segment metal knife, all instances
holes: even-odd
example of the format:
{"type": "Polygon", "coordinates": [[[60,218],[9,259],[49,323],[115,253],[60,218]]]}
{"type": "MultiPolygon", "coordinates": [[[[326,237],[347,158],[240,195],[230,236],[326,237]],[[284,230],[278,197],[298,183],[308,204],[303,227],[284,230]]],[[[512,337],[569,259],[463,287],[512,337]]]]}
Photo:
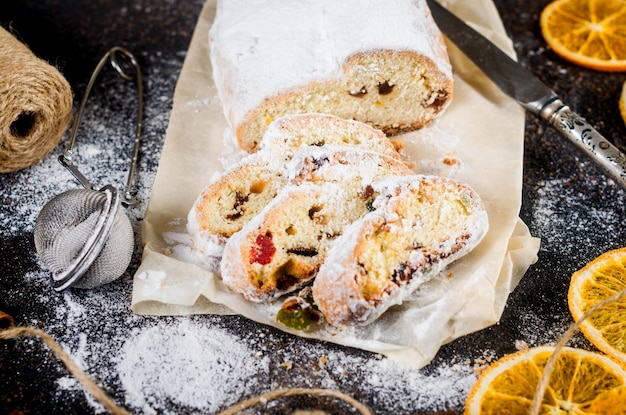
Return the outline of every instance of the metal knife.
{"type": "Polygon", "coordinates": [[[611,176],[619,184],[626,189],[626,156],[608,141],[584,119],[575,113],[548,87],[500,49],[444,7],[434,0],[426,0],[435,21],[443,33],[497,85],[503,92],[517,101],[527,110],[544,119],[552,125],[563,135],[579,147],[611,176]]]}

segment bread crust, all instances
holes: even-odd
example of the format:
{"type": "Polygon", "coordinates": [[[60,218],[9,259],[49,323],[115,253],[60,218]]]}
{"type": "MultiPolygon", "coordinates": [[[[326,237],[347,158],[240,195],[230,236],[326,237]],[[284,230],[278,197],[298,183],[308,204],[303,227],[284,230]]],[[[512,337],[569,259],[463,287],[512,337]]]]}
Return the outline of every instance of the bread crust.
{"type": "Polygon", "coordinates": [[[319,147],[328,145],[352,147],[377,152],[399,160],[401,156],[394,145],[381,130],[374,128],[367,124],[347,118],[341,118],[330,114],[314,113],[305,113],[303,114],[290,114],[282,116],[271,123],[266,130],[259,146],[260,151],[266,151],[271,153],[273,157],[288,160],[303,146],[315,146],[319,147]]]}

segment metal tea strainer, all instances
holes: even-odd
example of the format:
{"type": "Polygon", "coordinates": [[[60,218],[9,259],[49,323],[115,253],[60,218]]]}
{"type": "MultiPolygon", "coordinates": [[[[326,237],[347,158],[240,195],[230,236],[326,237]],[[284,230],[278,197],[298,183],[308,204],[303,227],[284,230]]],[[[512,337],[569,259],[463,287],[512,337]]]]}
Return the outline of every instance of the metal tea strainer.
{"type": "Polygon", "coordinates": [[[130,205],[133,201],[133,192],[143,117],[143,88],[141,70],[134,56],[122,47],[112,47],[101,59],[95,69],[87,86],[73,123],[66,152],[58,159],[85,188],[69,190],[51,199],[42,209],[36,221],[34,232],[34,239],[37,252],[52,274],[51,279],[53,288],[59,292],[72,286],[79,288],[93,288],[110,282],[120,277],[129,265],[134,247],[134,235],[129,219],[120,207],[130,205]],[[72,153],[77,128],[83,113],[88,95],[99,73],[108,60],[123,80],[136,81],[138,96],[138,110],[133,155],[125,190],[122,196],[113,185],[107,185],[97,191],[72,162],[72,153]],[[131,66],[135,73],[126,72],[131,66]]]}

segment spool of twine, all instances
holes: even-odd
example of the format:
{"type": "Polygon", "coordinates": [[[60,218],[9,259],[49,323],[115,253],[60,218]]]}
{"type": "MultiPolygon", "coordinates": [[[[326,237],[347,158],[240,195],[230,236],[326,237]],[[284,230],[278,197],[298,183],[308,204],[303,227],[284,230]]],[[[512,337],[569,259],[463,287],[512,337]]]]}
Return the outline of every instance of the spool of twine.
{"type": "Polygon", "coordinates": [[[45,61],[35,56],[32,51],[7,31],[0,27],[0,173],[12,172],[32,166],[45,157],[58,143],[68,126],[71,116],[73,97],[69,83],[57,69],[45,61]]]}

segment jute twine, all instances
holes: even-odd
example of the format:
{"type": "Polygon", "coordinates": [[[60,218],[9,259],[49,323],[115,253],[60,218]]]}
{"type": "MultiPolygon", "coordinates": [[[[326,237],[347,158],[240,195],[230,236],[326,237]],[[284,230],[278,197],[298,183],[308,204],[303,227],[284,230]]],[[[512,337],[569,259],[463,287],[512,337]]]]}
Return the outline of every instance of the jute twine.
{"type": "MultiPolygon", "coordinates": [[[[13,318],[0,310],[0,339],[6,340],[26,336],[40,337],[48,346],[63,362],[69,371],[83,386],[91,394],[114,415],[130,415],[130,413],[116,404],[111,398],[107,396],[97,384],[81,370],[65,351],[45,332],[39,329],[24,327],[13,327],[13,318]]],[[[343,400],[348,403],[362,415],[372,415],[371,411],[363,404],[357,400],[337,390],[308,388],[286,388],[271,391],[240,402],[221,412],[217,415],[235,415],[243,410],[281,398],[300,395],[306,395],[318,397],[331,397],[343,400]]],[[[556,361],[560,352],[571,338],[582,322],[595,312],[609,303],[626,297],[626,290],[622,291],[590,308],[580,319],[571,324],[556,346],[544,369],[541,379],[537,387],[529,415],[538,415],[543,397],[549,384],[551,374],[554,369],[556,361]]]]}
{"type": "Polygon", "coordinates": [[[0,173],[13,172],[33,165],[45,157],[58,143],[68,126],[71,117],[73,98],[69,83],[56,68],[36,56],[22,43],[7,31],[0,27],[0,173]]]}
{"type": "MultiPolygon", "coordinates": [[[[65,365],[68,370],[83,386],[89,393],[114,415],[130,415],[131,413],[119,406],[87,375],[81,369],[52,337],[42,330],[28,327],[13,327],[13,318],[0,310],[0,340],[7,340],[28,336],[41,338],[52,351],[65,365]]],[[[338,390],[306,388],[287,388],[274,390],[269,392],[238,403],[225,410],[217,415],[234,415],[248,408],[280,398],[301,395],[307,395],[319,397],[331,397],[340,399],[350,404],[362,415],[372,415],[371,411],[363,404],[338,390]]]]}
{"type": "Polygon", "coordinates": [[[556,364],[556,361],[561,351],[566,345],[576,331],[587,318],[598,310],[610,303],[626,297],[626,290],[622,290],[616,294],[596,304],[584,313],[578,320],[571,324],[567,331],[564,333],[555,347],[552,354],[547,362],[536,390],[529,415],[538,415],[540,410],[541,404],[550,381],[550,377],[556,364]]]}

